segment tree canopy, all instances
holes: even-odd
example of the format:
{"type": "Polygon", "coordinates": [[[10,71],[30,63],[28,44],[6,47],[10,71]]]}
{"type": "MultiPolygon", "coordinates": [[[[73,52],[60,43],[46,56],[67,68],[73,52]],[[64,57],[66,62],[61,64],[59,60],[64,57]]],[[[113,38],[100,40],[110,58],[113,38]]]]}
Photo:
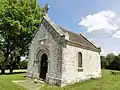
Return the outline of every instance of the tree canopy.
{"type": "Polygon", "coordinates": [[[28,48],[30,44],[32,38],[34,37],[35,33],[37,30],[41,21],[43,15],[42,10],[39,5],[38,5],[36,0],[0,0],[0,50],[2,51],[4,58],[1,63],[1,68],[2,72],[0,73],[5,73],[4,71],[7,66],[8,66],[12,74],[12,72],[19,62],[21,56],[24,56],[28,54],[28,48]]]}
{"type": "Polygon", "coordinates": [[[120,70],[120,53],[119,55],[115,55],[112,53],[111,53],[106,56],[101,56],[101,62],[102,68],[114,70],[120,70]]]}

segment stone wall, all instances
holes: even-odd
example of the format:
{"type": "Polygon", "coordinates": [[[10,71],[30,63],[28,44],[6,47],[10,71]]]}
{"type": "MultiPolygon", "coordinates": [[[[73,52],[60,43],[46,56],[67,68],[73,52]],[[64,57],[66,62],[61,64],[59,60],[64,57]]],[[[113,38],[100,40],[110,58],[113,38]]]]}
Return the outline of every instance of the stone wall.
{"type": "Polygon", "coordinates": [[[72,42],[69,41],[69,35],[70,34],[66,33],[63,34],[62,30],[61,30],[47,17],[45,17],[42,21],[42,23],[38,31],[32,41],[29,49],[29,57],[27,75],[29,77],[33,77],[31,78],[39,77],[40,71],[40,62],[41,56],[40,58],[41,53],[46,53],[48,57],[48,70],[46,78],[46,82],[50,83],[48,84],[58,85],[62,85],[62,86],[85,80],[92,78],[97,78],[101,76],[101,75],[100,56],[98,52],[96,52],[85,49],[80,48],[78,44],[77,46],[76,43],[72,42]],[[78,52],[80,52],[82,53],[83,65],[83,71],[79,71],[78,73],[78,52]]]}
{"type": "Polygon", "coordinates": [[[60,85],[61,83],[61,74],[62,66],[61,68],[62,63],[61,65],[62,57],[62,45],[61,40],[62,40],[60,36],[59,35],[49,23],[44,19],[42,22],[41,26],[40,26],[39,30],[33,39],[30,47],[29,54],[28,68],[27,72],[27,76],[30,77],[39,77],[39,76],[40,60],[37,61],[36,59],[36,55],[41,49],[46,51],[46,53],[48,56],[48,66],[47,81],[50,84],[55,84],[60,85]],[[35,63],[36,61],[36,65],[34,65],[35,63]]]}
{"type": "Polygon", "coordinates": [[[78,82],[92,78],[97,78],[101,77],[101,71],[100,56],[98,52],[90,51],[91,50],[82,49],[78,47],[75,47],[71,46],[70,42],[66,40],[67,44],[66,47],[63,48],[63,52],[62,55],[63,53],[62,68],[62,86],[76,82],[78,82]],[[78,53],[81,52],[82,54],[83,66],[82,70],[83,68],[83,71],[78,71],[78,53]]]}

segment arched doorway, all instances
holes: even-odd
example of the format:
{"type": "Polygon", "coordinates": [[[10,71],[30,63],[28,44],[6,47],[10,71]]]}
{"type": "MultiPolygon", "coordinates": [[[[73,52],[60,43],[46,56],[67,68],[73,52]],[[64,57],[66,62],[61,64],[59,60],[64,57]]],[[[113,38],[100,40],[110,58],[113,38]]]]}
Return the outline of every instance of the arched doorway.
{"type": "Polygon", "coordinates": [[[43,53],[41,56],[40,69],[40,73],[39,77],[44,80],[46,80],[46,75],[48,67],[48,59],[47,54],[43,53]]]}

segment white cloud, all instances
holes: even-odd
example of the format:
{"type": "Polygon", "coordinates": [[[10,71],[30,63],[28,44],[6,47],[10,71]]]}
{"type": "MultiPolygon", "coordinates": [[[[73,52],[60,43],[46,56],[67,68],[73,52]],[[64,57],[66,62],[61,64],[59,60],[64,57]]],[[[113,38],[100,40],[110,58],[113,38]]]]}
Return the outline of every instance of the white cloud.
{"type": "Polygon", "coordinates": [[[118,55],[120,53],[118,52],[113,51],[111,52],[105,49],[102,49],[100,55],[105,56],[110,53],[115,53],[113,54],[118,55]]]}
{"type": "Polygon", "coordinates": [[[117,31],[114,35],[113,33],[113,37],[118,38],[120,38],[120,31],[117,31]]]}
{"type": "Polygon", "coordinates": [[[101,55],[108,55],[106,54],[111,53],[118,54],[120,52],[120,48],[119,43],[120,45],[120,39],[119,41],[120,37],[120,15],[117,15],[119,14],[112,11],[108,10],[109,11],[101,11],[97,13],[93,14],[91,14],[82,18],[82,19],[79,23],[79,25],[84,27],[88,30],[87,31],[86,35],[89,35],[92,40],[100,45],[102,49],[101,55]]]}
{"type": "Polygon", "coordinates": [[[108,53],[107,51],[102,49],[100,55],[106,56],[108,53]]]}
{"type": "Polygon", "coordinates": [[[88,32],[96,31],[100,30],[104,30],[104,32],[109,33],[113,33],[111,32],[117,31],[115,30],[119,28],[119,26],[117,24],[116,19],[117,21],[116,17],[117,19],[116,13],[112,11],[103,11],[99,12],[95,14],[89,15],[85,17],[83,17],[81,22],[79,22],[79,25],[83,26],[88,29],[88,32]]]}

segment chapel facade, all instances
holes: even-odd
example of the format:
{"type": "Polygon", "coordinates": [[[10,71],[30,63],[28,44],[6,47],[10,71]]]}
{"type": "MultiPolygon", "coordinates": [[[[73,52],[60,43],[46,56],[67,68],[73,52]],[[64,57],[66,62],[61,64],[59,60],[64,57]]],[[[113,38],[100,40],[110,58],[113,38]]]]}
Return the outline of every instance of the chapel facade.
{"type": "Polygon", "coordinates": [[[101,76],[101,72],[100,53],[101,49],[95,45],[90,41],[83,35],[74,33],[62,27],[57,26],[47,15],[43,17],[41,24],[38,31],[32,41],[29,50],[29,58],[28,63],[27,76],[33,78],[40,78],[49,84],[62,86],[86,80],[93,78],[100,78],[101,76]]]}

